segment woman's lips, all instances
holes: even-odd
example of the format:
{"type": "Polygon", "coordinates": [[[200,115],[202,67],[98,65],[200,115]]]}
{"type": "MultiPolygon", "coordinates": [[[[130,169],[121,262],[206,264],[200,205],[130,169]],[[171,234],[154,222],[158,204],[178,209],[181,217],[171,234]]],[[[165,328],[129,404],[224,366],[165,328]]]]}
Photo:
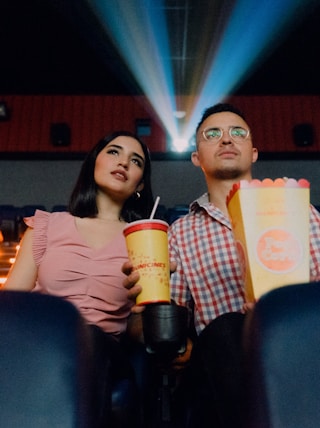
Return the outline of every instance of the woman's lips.
{"type": "Polygon", "coordinates": [[[111,174],[117,178],[123,181],[127,181],[128,177],[127,179],[127,174],[123,171],[119,170],[115,170],[114,172],[113,170],[111,174]]]}

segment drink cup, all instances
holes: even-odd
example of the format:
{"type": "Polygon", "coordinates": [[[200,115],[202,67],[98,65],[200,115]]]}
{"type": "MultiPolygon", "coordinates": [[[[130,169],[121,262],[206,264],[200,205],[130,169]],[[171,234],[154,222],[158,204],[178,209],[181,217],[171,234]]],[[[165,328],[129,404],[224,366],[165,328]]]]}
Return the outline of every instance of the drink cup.
{"type": "Polygon", "coordinates": [[[156,219],[145,219],[132,222],[125,227],[124,232],[129,258],[133,265],[133,269],[139,271],[140,277],[139,283],[143,289],[136,298],[136,305],[143,305],[153,303],[166,303],[170,302],[170,273],[168,247],[168,238],[167,233],[169,225],[164,221],[156,219]]]}

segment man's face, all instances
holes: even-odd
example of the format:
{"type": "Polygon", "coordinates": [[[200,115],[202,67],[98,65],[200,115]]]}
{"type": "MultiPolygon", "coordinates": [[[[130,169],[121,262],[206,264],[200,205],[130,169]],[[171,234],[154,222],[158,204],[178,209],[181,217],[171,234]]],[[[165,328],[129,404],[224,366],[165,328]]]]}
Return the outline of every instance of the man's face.
{"type": "Polygon", "coordinates": [[[206,176],[213,176],[217,178],[233,179],[244,176],[251,173],[251,164],[257,160],[258,154],[257,149],[253,148],[251,137],[247,123],[239,116],[230,112],[220,112],[209,116],[201,125],[197,133],[197,150],[192,156],[192,160],[195,165],[201,167],[206,176]],[[203,134],[203,130],[213,129],[207,135],[207,140],[203,134]]]}

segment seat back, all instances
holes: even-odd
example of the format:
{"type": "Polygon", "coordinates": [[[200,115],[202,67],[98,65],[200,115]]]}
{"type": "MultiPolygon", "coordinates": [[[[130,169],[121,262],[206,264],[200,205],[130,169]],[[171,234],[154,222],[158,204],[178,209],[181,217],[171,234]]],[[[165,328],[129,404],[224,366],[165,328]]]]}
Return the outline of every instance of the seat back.
{"type": "Polygon", "coordinates": [[[54,204],[51,210],[51,212],[63,212],[68,211],[68,209],[67,205],[61,204],[56,204],[55,206],[54,204]]]}
{"type": "Polygon", "coordinates": [[[21,216],[21,208],[17,207],[13,205],[0,205],[0,228],[4,241],[11,242],[15,242],[19,240],[18,231],[18,224],[20,220],[21,216]]]}
{"type": "Polygon", "coordinates": [[[0,426],[14,428],[93,428],[93,420],[91,376],[91,344],[87,328],[82,318],[73,305],[57,297],[35,293],[12,291],[1,291],[0,296],[0,426]]]}
{"type": "Polygon", "coordinates": [[[310,283],[281,287],[266,294],[256,303],[255,307],[244,328],[246,375],[248,382],[248,407],[244,413],[247,420],[244,426],[248,428],[312,428],[319,426],[320,416],[320,283],[310,283]]]}
{"type": "Polygon", "coordinates": [[[33,204],[29,205],[25,205],[22,207],[21,208],[22,216],[25,217],[29,217],[34,215],[36,210],[41,210],[46,211],[46,207],[44,205],[40,204],[33,204]]]}
{"type": "Polygon", "coordinates": [[[171,225],[174,221],[181,217],[185,216],[189,211],[189,206],[187,205],[177,205],[173,207],[168,209],[166,214],[166,218],[167,222],[171,225]]]}

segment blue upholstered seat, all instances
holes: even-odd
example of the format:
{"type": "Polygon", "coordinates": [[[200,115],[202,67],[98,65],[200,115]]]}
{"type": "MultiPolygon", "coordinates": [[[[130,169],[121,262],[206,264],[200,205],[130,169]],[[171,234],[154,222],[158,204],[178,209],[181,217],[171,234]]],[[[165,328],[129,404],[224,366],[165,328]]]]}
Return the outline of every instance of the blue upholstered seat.
{"type": "Polygon", "coordinates": [[[0,297],[0,427],[16,428],[93,428],[93,416],[91,378],[91,348],[87,329],[77,310],[69,303],[57,297],[32,293],[13,291],[1,291],[0,297]]]}
{"type": "Polygon", "coordinates": [[[248,388],[248,407],[244,413],[246,428],[314,428],[319,426],[320,422],[320,283],[315,282],[287,286],[274,290],[266,294],[257,302],[252,314],[248,318],[244,333],[246,357],[248,388]]]}

